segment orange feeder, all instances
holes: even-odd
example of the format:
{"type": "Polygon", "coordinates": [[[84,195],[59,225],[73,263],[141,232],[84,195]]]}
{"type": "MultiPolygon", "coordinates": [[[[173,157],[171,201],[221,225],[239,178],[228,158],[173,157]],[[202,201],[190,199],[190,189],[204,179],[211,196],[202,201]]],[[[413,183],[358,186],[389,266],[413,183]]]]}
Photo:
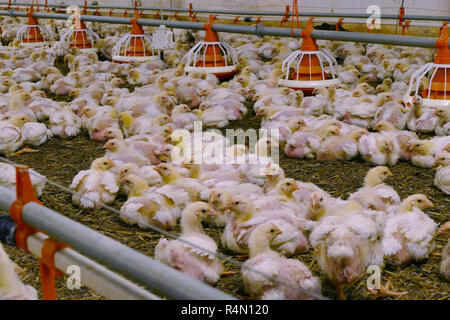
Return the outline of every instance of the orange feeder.
{"type": "Polygon", "coordinates": [[[17,33],[17,39],[20,41],[21,45],[28,46],[43,46],[50,44],[46,41],[45,34],[49,35],[50,31],[44,27],[40,25],[37,20],[33,15],[33,7],[31,7],[27,14],[28,19],[28,23],[19,29],[17,33]]]}
{"type": "Polygon", "coordinates": [[[139,61],[137,62],[151,61],[159,59],[156,51],[153,46],[152,38],[144,34],[143,28],[137,24],[137,19],[141,17],[135,9],[135,17],[129,21],[132,25],[131,33],[121,38],[112,51],[112,58],[113,62],[122,63],[128,63],[132,60],[139,61]]]}
{"type": "MultiPolygon", "coordinates": [[[[99,50],[95,47],[100,44],[100,38],[96,33],[91,30],[87,29],[83,21],[81,21],[78,15],[74,15],[75,22],[74,27],[68,30],[61,36],[60,41],[64,43],[69,43],[70,47],[75,47],[79,49],[81,53],[97,52],[99,50]]],[[[84,15],[86,13],[86,9],[83,12],[84,15]]]]}
{"type": "Polygon", "coordinates": [[[233,77],[237,72],[237,64],[236,55],[234,49],[227,44],[219,41],[217,33],[212,30],[212,25],[215,17],[210,14],[209,23],[204,25],[205,32],[205,36],[204,40],[197,43],[188,53],[188,57],[185,71],[188,72],[213,73],[220,80],[227,80],[233,77]]]}
{"type": "Polygon", "coordinates": [[[423,98],[423,106],[450,106],[450,50],[448,44],[449,38],[448,23],[444,22],[440,35],[436,43],[437,53],[434,60],[434,63],[428,63],[412,74],[407,95],[404,99],[406,103],[411,101],[411,97],[409,93],[414,90],[416,96],[418,95],[421,81],[422,78],[427,77],[428,79],[428,87],[420,93],[423,98]]]}
{"type": "Polygon", "coordinates": [[[319,50],[315,40],[310,37],[313,27],[313,22],[312,18],[308,20],[307,26],[301,33],[303,39],[300,50],[297,50],[292,53],[283,61],[282,68],[283,73],[285,74],[283,78],[279,79],[278,84],[284,86],[297,90],[302,90],[305,95],[311,95],[316,87],[327,87],[339,83],[336,71],[336,60],[326,52],[319,50]]]}

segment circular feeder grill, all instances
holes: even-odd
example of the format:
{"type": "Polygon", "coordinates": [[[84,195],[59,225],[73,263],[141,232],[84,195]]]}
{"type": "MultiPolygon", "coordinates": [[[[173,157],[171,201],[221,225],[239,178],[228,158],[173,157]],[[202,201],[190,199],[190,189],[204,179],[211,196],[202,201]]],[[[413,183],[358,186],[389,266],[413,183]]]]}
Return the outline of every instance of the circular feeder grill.
{"type": "Polygon", "coordinates": [[[312,95],[315,88],[322,87],[327,87],[339,83],[336,70],[336,60],[326,52],[319,50],[315,40],[311,38],[311,31],[313,31],[313,20],[309,19],[306,27],[301,34],[303,39],[300,50],[297,50],[290,54],[283,62],[282,67],[282,72],[286,75],[277,82],[281,86],[285,86],[297,90],[302,90],[305,95],[312,95]],[[327,71],[324,70],[327,66],[327,71]]]}
{"type": "Polygon", "coordinates": [[[204,40],[197,43],[188,51],[187,63],[185,68],[185,72],[213,73],[220,80],[230,80],[237,72],[237,64],[236,55],[234,49],[227,44],[219,41],[217,33],[212,30],[212,24],[215,18],[210,14],[209,23],[204,25],[205,32],[205,36],[204,40]]]}
{"type": "Polygon", "coordinates": [[[411,77],[407,94],[404,99],[406,103],[411,103],[412,98],[410,94],[413,90],[415,95],[419,94],[420,83],[422,78],[427,77],[428,79],[428,87],[421,92],[424,106],[450,106],[450,50],[448,46],[449,36],[447,23],[445,21],[441,30],[440,36],[436,42],[437,53],[434,60],[434,63],[428,63],[423,66],[412,74],[411,77]]]}
{"type": "MultiPolygon", "coordinates": [[[[74,16],[75,21],[74,28],[68,29],[61,37],[59,41],[69,43],[71,48],[75,47],[79,49],[81,53],[97,52],[98,51],[97,47],[100,43],[100,38],[96,33],[91,30],[87,29],[83,21],[81,21],[79,15],[74,16]]],[[[83,12],[84,15],[86,13],[86,9],[83,12]]]]}
{"type": "Polygon", "coordinates": [[[46,27],[39,25],[38,21],[33,15],[33,7],[27,12],[28,21],[27,25],[25,25],[18,30],[17,34],[17,38],[20,42],[20,45],[25,46],[34,46],[32,47],[48,45],[50,43],[46,40],[45,35],[49,35],[50,31],[46,27]]]}
{"type": "Polygon", "coordinates": [[[128,63],[133,60],[140,62],[158,60],[159,56],[156,51],[153,47],[152,38],[144,34],[142,27],[137,24],[137,20],[140,16],[135,9],[135,17],[129,21],[132,25],[131,33],[126,35],[118,41],[112,51],[112,58],[113,62],[122,63],[128,63]]]}

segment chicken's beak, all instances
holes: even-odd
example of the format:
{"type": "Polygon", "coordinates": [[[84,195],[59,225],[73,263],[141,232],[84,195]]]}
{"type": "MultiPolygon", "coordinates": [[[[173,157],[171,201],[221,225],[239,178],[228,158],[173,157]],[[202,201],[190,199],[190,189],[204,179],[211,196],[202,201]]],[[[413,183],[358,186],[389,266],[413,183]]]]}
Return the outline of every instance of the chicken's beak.
{"type": "Polygon", "coordinates": [[[218,214],[215,210],[211,208],[207,215],[207,216],[214,217],[218,215],[218,214]]]}
{"type": "Polygon", "coordinates": [[[442,225],[440,229],[437,231],[437,235],[441,235],[445,234],[450,231],[450,222],[446,222],[446,223],[442,225]]]}
{"type": "MultiPolygon", "coordinates": [[[[166,163],[170,161],[168,160],[170,160],[168,155],[165,155],[163,154],[159,156],[159,160],[162,162],[166,163]]],[[[158,169],[157,171],[159,172],[158,169]]],[[[155,169],[156,171],[156,168],[155,169]]]]}
{"type": "Polygon", "coordinates": [[[300,189],[301,188],[297,185],[299,184],[296,184],[292,186],[292,190],[294,190],[295,191],[300,189]]]}
{"type": "Polygon", "coordinates": [[[111,163],[107,165],[108,170],[109,169],[114,168],[116,167],[114,163],[111,163]]]}
{"type": "Polygon", "coordinates": [[[106,144],[102,147],[102,149],[106,149],[111,150],[110,146],[106,144]]]}
{"type": "Polygon", "coordinates": [[[321,206],[319,201],[316,200],[311,203],[311,207],[314,209],[319,209],[321,206]]]}
{"type": "Polygon", "coordinates": [[[426,206],[426,208],[430,208],[434,207],[434,206],[432,202],[428,200],[425,204],[426,206]]]}
{"type": "Polygon", "coordinates": [[[223,206],[223,210],[229,209],[230,211],[233,207],[233,206],[231,202],[226,202],[223,206]]]}
{"type": "Polygon", "coordinates": [[[390,178],[391,176],[392,178],[393,174],[389,169],[387,174],[390,178]]]}
{"type": "Polygon", "coordinates": [[[181,167],[188,169],[191,169],[192,168],[192,164],[188,163],[182,163],[181,167]]]}
{"type": "Polygon", "coordinates": [[[120,173],[119,175],[118,173],[118,178],[121,184],[124,184],[126,179],[126,174],[122,173],[120,173]]]}

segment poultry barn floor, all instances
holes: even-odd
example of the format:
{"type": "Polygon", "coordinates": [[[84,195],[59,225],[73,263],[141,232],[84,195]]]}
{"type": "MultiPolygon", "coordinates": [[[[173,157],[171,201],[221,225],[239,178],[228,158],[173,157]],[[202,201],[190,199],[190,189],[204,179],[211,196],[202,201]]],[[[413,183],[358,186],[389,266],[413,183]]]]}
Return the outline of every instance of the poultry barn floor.
{"type": "MultiPolygon", "coordinates": [[[[65,186],[69,186],[73,178],[79,171],[89,168],[92,161],[104,154],[101,143],[90,141],[87,132],[71,139],[53,138],[40,147],[38,153],[24,154],[10,159],[27,165],[54,181],[65,186]]],[[[105,210],[89,211],[72,206],[71,196],[51,185],[47,184],[41,199],[44,205],[68,217],[143,253],[153,257],[155,247],[161,236],[155,232],[128,226],[114,213],[105,210]]],[[[363,179],[371,165],[360,161],[344,162],[320,163],[315,160],[288,159],[280,151],[280,164],[288,176],[304,181],[314,183],[336,197],[346,197],[362,185],[363,179]]],[[[409,292],[402,299],[450,299],[450,286],[439,274],[440,258],[432,256],[426,262],[401,268],[389,265],[382,271],[382,284],[389,280],[394,290],[409,292]]],[[[418,168],[406,162],[401,162],[390,169],[395,175],[387,182],[394,187],[402,198],[419,192],[427,195],[435,206],[426,212],[437,222],[441,223],[450,220],[450,198],[433,186],[434,170],[418,168]]],[[[36,259],[13,247],[5,247],[13,260],[25,269],[24,282],[34,286],[39,290],[40,286],[39,270],[36,259]]],[[[314,258],[312,250],[295,257],[306,263],[322,279],[324,296],[336,299],[336,289],[325,277],[314,258]]],[[[69,290],[62,280],[57,280],[58,295],[60,299],[102,299],[85,287],[78,290],[69,290]]],[[[240,274],[222,277],[216,287],[240,298],[245,298],[240,274]]],[[[345,291],[348,299],[370,299],[371,295],[366,288],[366,277],[362,277],[355,285],[345,291]]],[[[243,120],[231,123],[228,128],[238,129],[259,128],[260,119],[256,118],[249,103],[250,111],[243,120]]],[[[222,230],[213,228],[205,228],[205,231],[219,243],[222,230]]],[[[441,235],[437,240],[437,245],[434,252],[440,252],[445,243],[441,235]]],[[[239,271],[239,267],[226,263],[224,268],[228,271],[239,271]]],[[[114,207],[118,209],[126,199],[122,197],[115,202],[114,207]]],[[[180,234],[179,226],[172,232],[180,234]]],[[[227,254],[232,253],[221,250],[227,254]]]]}

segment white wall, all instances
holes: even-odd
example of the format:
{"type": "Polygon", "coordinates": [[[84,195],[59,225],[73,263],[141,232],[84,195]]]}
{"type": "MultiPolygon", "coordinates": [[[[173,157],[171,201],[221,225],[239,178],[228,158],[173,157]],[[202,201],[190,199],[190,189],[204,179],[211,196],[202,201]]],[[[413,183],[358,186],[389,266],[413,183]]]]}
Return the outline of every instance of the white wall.
{"type": "MultiPolygon", "coordinates": [[[[193,3],[194,8],[199,8],[208,9],[212,8],[219,9],[242,10],[275,11],[284,11],[286,5],[292,5],[292,0],[162,0],[163,7],[168,7],[171,5],[175,8],[188,8],[190,2],[193,3]]],[[[308,12],[346,12],[361,13],[365,12],[368,6],[376,4],[381,7],[381,14],[396,14],[401,3],[401,0],[306,0],[300,0],[300,10],[308,12]]],[[[405,0],[406,14],[431,15],[450,15],[450,0],[405,0]]],[[[96,0],[100,5],[131,5],[134,0],[96,0]]],[[[47,0],[50,3],[83,4],[85,0],[47,0]]],[[[142,6],[159,7],[160,0],[141,0],[142,6]]],[[[29,0],[22,1],[18,0],[17,2],[29,2],[29,0]]],[[[95,0],[88,0],[89,5],[95,0]]],[[[39,0],[39,4],[45,1],[39,0]]]]}

